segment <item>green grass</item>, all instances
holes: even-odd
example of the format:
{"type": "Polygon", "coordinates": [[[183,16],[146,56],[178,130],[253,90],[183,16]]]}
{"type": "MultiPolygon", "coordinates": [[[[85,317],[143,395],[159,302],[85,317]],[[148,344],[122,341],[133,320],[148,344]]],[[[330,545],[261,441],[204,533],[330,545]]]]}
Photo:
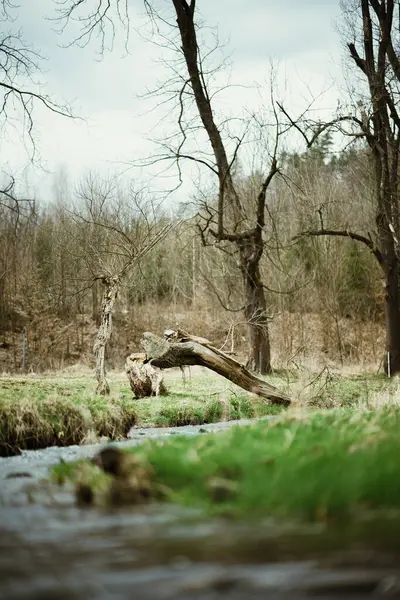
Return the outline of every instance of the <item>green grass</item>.
{"type": "Polygon", "coordinates": [[[14,454],[20,449],[38,449],[54,445],[59,446],[92,442],[102,437],[112,440],[124,439],[133,425],[141,427],[159,427],[189,425],[197,425],[224,420],[258,417],[278,413],[281,409],[253,396],[243,394],[243,390],[232,385],[228,387],[223,378],[207,377],[198,377],[184,381],[176,376],[169,385],[170,394],[165,397],[134,400],[126,378],[120,375],[111,377],[111,395],[107,397],[97,396],[93,394],[94,382],[92,377],[50,377],[0,378],[0,456],[14,454]]]}
{"type": "Polygon", "coordinates": [[[68,385],[51,381],[35,380],[15,380],[10,379],[0,381],[0,455],[6,456],[14,454],[20,449],[38,449],[54,445],[63,446],[93,441],[102,437],[112,440],[124,439],[136,420],[136,411],[133,402],[126,398],[115,397],[108,399],[90,394],[82,384],[68,385]]]}
{"type": "MultiPolygon", "coordinates": [[[[279,414],[283,409],[278,406],[271,406],[265,400],[249,394],[224,379],[213,374],[199,374],[183,379],[181,375],[173,372],[166,372],[166,379],[169,395],[163,397],[134,400],[125,374],[110,374],[111,395],[106,398],[93,395],[94,379],[91,375],[48,377],[0,378],[0,455],[14,454],[20,449],[38,449],[53,445],[67,445],[93,442],[103,437],[113,440],[123,439],[134,424],[140,427],[159,427],[189,425],[198,425],[225,420],[233,420],[279,414]]],[[[377,395],[396,396],[398,390],[396,381],[389,382],[385,377],[368,375],[349,378],[323,371],[320,375],[280,372],[268,378],[270,382],[311,408],[323,408],[361,406],[373,406],[377,395]]]]}
{"type": "MultiPolygon", "coordinates": [[[[309,411],[293,417],[288,414],[278,421],[263,421],[251,426],[236,428],[217,435],[206,434],[192,438],[180,436],[164,441],[149,441],[130,450],[152,469],[154,475],[154,484],[166,490],[164,499],[187,506],[201,508],[212,514],[249,519],[272,516],[280,520],[292,519],[309,522],[327,522],[360,519],[394,510],[396,515],[400,516],[400,408],[388,406],[377,411],[343,408],[330,411],[309,411]]],[[[55,467],[54,474],[60,482],[75,478],[83,465],[63,464],[55,467]]],[[[96,485],[96,478],[91,470],[91,485],[96,485]]],[[[98,469],[99,477],[103,481],[104,477],[98,469]]]]}

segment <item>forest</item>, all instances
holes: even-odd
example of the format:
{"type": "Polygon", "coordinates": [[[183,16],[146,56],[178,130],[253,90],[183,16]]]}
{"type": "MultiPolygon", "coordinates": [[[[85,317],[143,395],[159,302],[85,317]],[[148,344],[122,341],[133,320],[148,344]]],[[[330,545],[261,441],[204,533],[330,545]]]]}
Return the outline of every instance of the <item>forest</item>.
{"type": "MultiPolygon", "coordinates": [[[[4,373],[58,370],[79,363],[92,367],[95,359],[112,368],[121,368],[128,352],[139,351],[142,332],[178,328],[211,340],[214,345],[243,359],[250,369],[261,374],[309,363],[315,368],[351,366],[385,371],[390,377],[400,371],[399,232],[399,191],[398,170],[400,121],[397,98],[400,72],[395,21],[399,3],[343,2],[340,33],[346,44],[347,92],[327,118],[315,113],[312,89],[304,111],[292,114],[290,99],[280,95],[276,68],[270,65],[269,82],[259,110],[224,118],[215,99],[224,89],[218,78],[223,70],[223,47],[214,28],[210,37],[195,3],[174,0],[169,7],[143,2],[150,27],[149,43],[159,44],[165,55],[166,79],[150,93],[164,102],[173,118],[173,130],[162,135],[149,159],[137,159],[142,167],[167,164],[174,169],[176,183],[161,194],[131,178],[92,170],[76,181],[61,168],[54,176],[50,201],[23,195],[13,174],[5,173],[0,199],[0,332],[0,368],[4,373]],[[184,202],[176,203],[173,196],[187,177],[195,178],[195,190],[184,202]],[[196,172],[187,171],[186,164],[195,164],[196,172]]],[[[3,126],[10,124],[9,112],[12,105],[24,123],[21,133],[31,145],[31,161],[36,156],[34,109],[37,104],[63,118],[75,118],[68,105],[57,104],[50,96],[19,87],[40,68],[40,56],[18,32],[4,38],[3,126]]],[[[101,58],[119,34],[128,44],[133,15],[122,1],[95,4],[64,1],[53,3],[53,18],[63,35],[70,35],[67,47],[91,44],[95,35],[101,58]]],[[[3,21],[12,23],[17,7],[2,0],[3,21]]]]}
{"type": "MultiPolygon", "coordinates": [[[[165,328],[178,326],[204,337],[241,357],[247,356],[248,321],[243,310],[243,278],[237,263],[237,250],[228,244],[203,243],[202,228],[205,213],[200,196],[191,208],[192,214],[169,216],[163,206],[129,186],[122,188],[116,179],[105,179],[92,173],[75,185],[60,174],[54,185],[54,201],[45,207],[38,201],[15,207],[4,197],[1,208],[1,364],[3,372],[56,370],[78,362],[93,365],[92,345],[99,324],[105,276],[119,274],[134,254],[142,252],[151,237],[158,243],[124,274],[114,310],[114,329],[107,355],[111,367],[120,368],[129,352],[137,349],[143,330],[162,332],[165,328]],[[25,364],[21,363],[25,327],[27,334],[25,364]],[[157,235],[164,231],[158,242],[157,235]]],[[[330,134],[325,132],[312,148],[300,154],[278,155],[279,173],[269,187],[267,203],[268,216],[263,231],[264,250],[259,273],[265,296],[265,326],[269,335],[273,367],[289,367],[307,361],[317,367],[322,364],[382,368],[385,351],[385,284],[379,265],[369,248],[357,241],[344,237],[301,237],[302,233],[326,223],[326,227],[354,231],[364,235],[375,235],[375,215],[374,180],[368,150],[364,145],[334,153],[330,134]]],[[[260,171],[246,176],[239,172],[236,178],[243,207],[252,215],[262,179],[260,171]]],[[[211,195],[207,208],[216,212],[216,201],[211,195]]]]}

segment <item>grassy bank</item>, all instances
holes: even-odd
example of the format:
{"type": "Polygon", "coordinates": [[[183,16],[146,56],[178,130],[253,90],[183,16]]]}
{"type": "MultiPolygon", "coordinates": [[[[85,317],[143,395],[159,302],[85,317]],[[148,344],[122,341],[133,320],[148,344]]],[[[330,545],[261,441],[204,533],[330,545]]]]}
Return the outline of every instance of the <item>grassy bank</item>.
{"type": "Polygon", "coordinates": [[[111,376],[111,395],[107,398],[93,395],[94,382],[92,376],[68,377],[52,377],[0,378],[0,456],[13,455],[20,449],[38,449],[55,445],[62,446],[92,442],[102,438],[113,440],[124,439],[132,426],[147,427],[159,427],[202,424],[224,420],[258,417],[279,412],[280,408],[268,405],[264,400],[246,394],[235,386],[228,386],[222,378],[198,376],[185,382],[176,376],[169,382],[170,394],[166,397],[134,400],[126,378],[123,374],[111,376]]]}
{"type": "Polygon", "coordinates": [[[130,454],[118,453],[118,458],[126,467],[120,469],[119,476],[105,475],[102,468],[89,463],[63,464],[54,468],[54,475],[60,483],[70,480],[93,490],[90,501],[106,503],[122,497],[109,494],[117,484],[124,489],[123,501],[135,503],[139,500],[138,492],[144,484],[147,497],[204,509],[209,513],[241,518],[259,518],[265,516],[273,516],[279,519],[296,519],[309,522],[328,522],[347,519],[357,520],[391,512],[400,516],[400,409],[395,406],[387,406],[379,410],[337,409],[330,411],[308,411],[294,415],[288,414],[278,421],[264,421],[250,427],[236,428],[218,435],[206,434],[193,438],[175,437],[166,441],[149,441],[131,450],[130,454]]]}
{"type": "Polygon", "coordinates": [[[135,409],[129,399],[113,397],[109,400],[102,397],[92,395],[85,389],[85,385],[76,382],[72,385],[40,380],[10,380],[0,380],[0,456],[12,455],[23,449],[39,449],[54,445],[63,446],[95,441],[101,438],[116,440],[124,438],[137,419],[135,409]]]}
{"type": "MultiPolygon", "coordinates": [[[[124,439],[133,425],[141,427],[158,427],[202,424],[226,420],[259,417],[282,412],[282,407],[271,406],[264,400],[246,393],[241,389],[220,377],[204,370],[183,379],[181,374],[173,371],[166,374],[166,382],[169,392],[167,397],[134,400],[126,378],[124,374],[110,374],[111,394],[108,398],[94,396],[94,382],[92,374],[46,377],[0,378],[0,456],[14,454],[20,449],[38,449],[54,445],[67,445],[93,442],[101,438],[113,440],[124,439]]],[[[360,406],[370,407],[375,405],[377,398],[391,398],[397,394],[398,384],[381,376],[368,375],[349,378],[324,371],[320,374],[280,372],[268,378],[270,382],[292,396],[295,401],[311,409],[360,406]]]]}

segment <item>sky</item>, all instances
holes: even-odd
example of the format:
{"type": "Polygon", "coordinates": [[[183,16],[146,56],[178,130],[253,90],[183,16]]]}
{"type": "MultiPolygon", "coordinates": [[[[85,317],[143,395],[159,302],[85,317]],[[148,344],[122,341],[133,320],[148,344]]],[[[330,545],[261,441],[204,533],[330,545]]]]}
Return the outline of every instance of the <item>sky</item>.
{"type": "MultiPolygon", "coordinates": [[[[142,0],[129,0],[131,30],[126,53],[124,29],[117,23],[114,51],[99,55],[99,44],[95,39],[86,47],[63,47],[79,32],[74,22],[61,36],[56,30],[56,23],[45,18],[55,14],[53,0],[20,0],[13,24],[2,24],[3,31],[21,28],[25,39],[46,58],[41,62],[42,72],[35,77],[42,85],[26,84],[29,89],[39,89],[58,101],[71,103],[76,120],[66,119],[39,106],[34,110],[35,126],[34,133],[40,158],[30,163],[30,149],[23,142],[18,124],[3,129],[0,141],[0,157],[3,173],[13,173],[22,186],[27,186],[30,193],[46,200],[52,198],[54,182],[62,170],[74,185],[91,169],[103,176],[124,172],[125,176],[158,191],[173,188],[177,182],[176,171],[171,171],[168,179],[154,175],[159,172],[152,166],[126,168],[158,152],[154,138],[160,138],[175,130],[175,118],[168,117],[166,106],[158,106],[155,98],[142,98],[146,92],[168,78],[169,71],[163,62],[170,57],[167,49],[151,42],[151,29],[144,13],[142,0]]],[[[269,95],[271,63],[277,74],[277,95],[293,113],[301,111],[313,96],[315,115],[324,116],[334,109],[343,91],[342,74],[343,47],[335,25],[340,13],[338,0],[286,0],[282,2],[266,0],[197,0],[197,7],[206,26],[216,28],[230,62],[227,69],[218,74],[217,83],[225,88],[215,99],[217,116],[242,116],[262,109],[269,95]],[[228,81],[233,87],[225,87],[228,81]]],[[[183,186],[170,196],[180,202],[191,195],[198,184],[197,175],[185,166],[183,186]]],[[[154,0],[164,17],[172,16],[170,0],[154,0]]],[[[204,29],[206,40],[211,41],[211,29],[204,29]]],[[[89,7],[95,5],[95,0],[86,0],[89,7]]]]}

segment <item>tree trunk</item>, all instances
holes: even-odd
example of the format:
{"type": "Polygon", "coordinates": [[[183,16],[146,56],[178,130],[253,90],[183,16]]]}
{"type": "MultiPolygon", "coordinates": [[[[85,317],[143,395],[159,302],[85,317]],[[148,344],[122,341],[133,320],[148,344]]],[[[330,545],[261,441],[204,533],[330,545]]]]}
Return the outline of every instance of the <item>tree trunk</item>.
{"type": "Polygon", "coordinates": [[[241,246],[240,251],[241,270],[244,284],[245,302],[244,314],[247,326],[248,352],[248,360],[246,366],[253,371],[262,374],[268,374],[272,372],[269,334],[267,313],[265,296],[260,274],[258,253],[256,248],[254,249],[246,244],[246,247],[241,246]]]}
{"type": "Polygon", "coordinates": [[[125,367],[125,371],[135,398],[143,398],[153,396],[167,395],[167,390],[163,380],[163,376],[161,372],[148,363],[145,363],[146,358],[146,354],[142,353],[134,353],[127,357],[125,367]]]}
{"type": "Polygon", "coordinates": [[[168,339],[163,339],[149,332],[144,333],[142,343],[147,357],[146,361],[161,369],[194,365],[204,366],[224,377],[246,390],[269,400],[273,404],[289,406],[291,402],[290,398],[273,386],[255,376],[241,364],[212,346],[205,340],[168,329],[165,333],[168,339]]]}
{"type": "Polygon", "coordinates": [[[386,350],[388,354],[385,358],[385,370],[387,374],[392,376],[400,372],[400,305],[399,282],[399,263],[396,257],[393,258],[386,270],[385,314],[386,318],[386,350]]]}
{"type": "Polygon", "coordinates": [[[98,325],[100,324],[99,313],[98,291],[98,287],[99,283],[98,280],[95,280],[92,286],[92,318],[94,322],[98,325]]]}
{"type": "MultiPolygon", "coordinates": [[[[386,374],[392,376],[400,372],[400,304],[399,281],[399,223],[398,218],[399,203],[398,180],[398,147],[394,149],[393,142],[388,144],[388,149],[386,153],[377,153],[373,155],[376,178],[376,191],[377,203],[376,222],[380,244],[382,260],[381,265],[385,279],[385,309],[386,331],[386,352],[384,364],[386,374]],[[394,180],[390,175],[393,171],[394,180]]],[[[387,136],[390,141],[392,137],[387,132],[387,136]]]]}
{"type": "Polygon", "coordinates": [[[102,281],[105,287],[101,308],[101,321],[100,325],[93,349],[96,359],[96,365],[95,372],[98,383],[96,393],[100,395],[108,395],[110,391],[109,385],[106,379],[105,356],[106,345],[111,336],[112,330],[112,313],[120,285],[120,281],[118,276],[104,277],[102,281]]]}

